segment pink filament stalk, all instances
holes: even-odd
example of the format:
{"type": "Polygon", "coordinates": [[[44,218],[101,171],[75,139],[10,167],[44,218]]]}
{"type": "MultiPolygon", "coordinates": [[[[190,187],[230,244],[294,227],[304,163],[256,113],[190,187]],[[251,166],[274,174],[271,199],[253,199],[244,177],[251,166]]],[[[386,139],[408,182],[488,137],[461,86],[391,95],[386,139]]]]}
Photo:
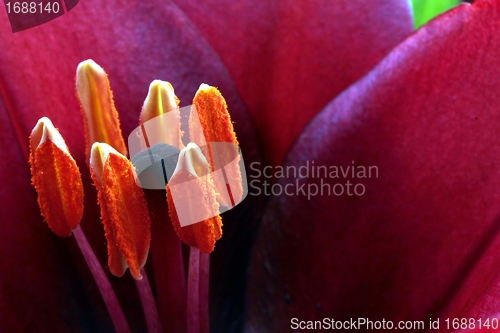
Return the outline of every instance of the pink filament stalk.
{"type": "Polygon", "coordinates": [[[78,244],[78,245],[94,278],[109,313],[114,326],[117,333],[130,333],[130,329],[115,293],[104,271],[90,245],[80,225],[72,231],[78,244]]]}
{"type": "Polygon", "coordinates": [[[198,248],[191,246],[190,249],[190,253],[188,275],[188,283],[187,306],[187,333],[200,333],[200,296],[199,291],[200,283],[200,251],[198,248]]]}
{"type": "Polygon", "coordinates": [[[209,333],[209,329],[210,325],[209,320],[209,274],[210,258],[210,254],[200,253],[200,285],[199,289],[200,301],[200,333],[209,333]]]}
{"type": "Polygon", "coordinates": [[[148,333],[161,333],[162,330],[157,309],[155,300],[153,296],[151,287],[148,280],[145,270],[141,269],[142,280],[135,280],[136,285],[143,309],[144,315],[148,330],[148,333]]]}

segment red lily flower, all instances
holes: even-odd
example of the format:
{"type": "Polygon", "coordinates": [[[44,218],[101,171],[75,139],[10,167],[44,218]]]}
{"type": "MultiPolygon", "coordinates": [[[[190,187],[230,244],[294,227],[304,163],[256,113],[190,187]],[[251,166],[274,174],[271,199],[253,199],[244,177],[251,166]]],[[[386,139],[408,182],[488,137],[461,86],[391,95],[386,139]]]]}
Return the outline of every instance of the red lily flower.
{"type": "MultiPolygon", "coordinates": [[[[13,35],[6,19],[0,25],[0,83],[3,147],[0,153],[7,163],[2,174],[2,240],[0,244],[0,270],[4,273],[0,279],[0,322],[3,330],[49,332],[112,331],[112,325],[98,291],[73,239],[58,239],[42,222],[34,189],[30,186],[28,138],[35,123],[42,116],[48,116],[56,123],[78,165],[86,166],[83,124],[73,86],[75,69],[80,61],[92,58],[106,69],[111,81],[123,133],[130,133],[137,125],[138,115],[150,81],[159,78],[169,80],[175,87],[182,104],[190,100],[202,81],[217,86],[226,98],[246,163],[261,161],[260,151],[268,164],[279,164],[305,125],[328,101],[365,74],[393,47],[412,31],[407,1],[343,1],[331,3],[311,2],[301,5],[288,2],[259,4],[244,2],[217,1],[200,4],[193,2],[156,2],[131,3],[84,0],[69,13],[44,25],[13,35]]],[[[249,197],[238,207],[224,215],[224,235],[214,252],[211,273],[211,304],[212,330],[216,332],[241,330],[243,320],[245,281],[249,252],[263,209],[263,198],[249,197]]],[[[81,224],[102,265],[106,266],[106,250],[95,190],[91,185],[90,174],[81,167],[85,208],[81,224]]],[[[145,326],[131,277],[127,276],[119,279],[110,278],[133,331],[143,331],[145,326]]],[[[161,318],[175,316],[177,307],[165,301],[165,286],[176,272],[166,272],[162,260],[153,254],[151,271],[155,271],[154,282],[161,318]]],[[[165,249],[174,242],[163,226],[153,226],[152,233],[166,238],[165,249]]],[[[293,153],[306,152],[316,147],[294,148],[293,153]]],[[[326,214],[320,221],[328,220],[331,216],[326,214]]],[[[311,211],[296,211],[305,215],[311,211]]]]}

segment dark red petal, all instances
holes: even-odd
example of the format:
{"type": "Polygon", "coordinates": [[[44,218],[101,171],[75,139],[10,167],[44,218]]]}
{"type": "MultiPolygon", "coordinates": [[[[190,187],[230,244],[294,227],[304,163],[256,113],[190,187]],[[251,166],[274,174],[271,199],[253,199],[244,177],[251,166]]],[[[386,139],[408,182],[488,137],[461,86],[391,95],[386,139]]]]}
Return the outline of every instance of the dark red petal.
{"type": "Polygon", "coordinates": [[[281,164],[290,147],[309,120],[316,114],[334,97],[365,74],[390,50],[414,30],[408,1],[397,0],[355,1],[351,0],[333,1],[262,1],[258,3],[254,1],[212,0],[207,1],[181,0],[175,1],[188,16],[219,55],[232,76],[243,99],[250,111],[258,133],[261,147],[268,162],[275,165],[281,164]]]}
{"type": "MultiPolygon", "coordinates": [[[[310,124],[289,156],[287,165],[300,166],[307,162],[329,166],[378,166],[378,179],[373,173],[371,179],[347,178],[352,183],[365,185],[365,195],[315,196],[308,200],[304,195],[282,196],[274,199],[269,208],[255,252],[251,278],[249,326],[255,330],[263,326],[278,331],[290,328],[290,317],[320,319],[326,316],[341,319],[360,317],[391,320],[427,320],[439,316],[452,317],[498,313],[498,287],[500,280],[500,76],[500,1],[482,0],[471,5],[462,5],[425,26],[390,53],[372,72],[334,101],[310,124]]],[[[348,181],[342,177],[323,180],[331,185],[348,181]]],[[[302,179],[300,184],[321,184],[321,179],[302,179]]]]}

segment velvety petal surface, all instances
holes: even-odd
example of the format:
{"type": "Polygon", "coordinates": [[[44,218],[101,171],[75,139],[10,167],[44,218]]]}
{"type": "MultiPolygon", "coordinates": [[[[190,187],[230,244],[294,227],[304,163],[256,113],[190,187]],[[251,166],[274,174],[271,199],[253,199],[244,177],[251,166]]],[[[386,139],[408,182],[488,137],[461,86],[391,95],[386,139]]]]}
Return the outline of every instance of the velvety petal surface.
{"type": "MultiPolygon", "coordinates": [[[[35,192],[31,187],[27,164],[29,133],[39,117],[48,116],[61,131],[82,172],[85,189],[85,207],[82,225],[102,264],[107,264],[104,232],[100,223],[95,191],[92,187],[85,160],[83,126],[75,93],[74,80],[77,66],[80,61],[91,58],[103,67],[108,73],[124,135],[128,135],[138,124],[139,113],[150,83],[154,79],[166,79],[174,85],[182,106],[190,104],[195,93],[202,82],[217,86],[226,98],[246,162],[258,159],[253,129],[245,108],[226,70],[210,47],[198,34],[183,13],[173,3],[160,1],[139,2],[99,1],[82,1],[70,12],[51,22],[23,32],[12,34],[7,19],[0,22],[0,84],[3,124],[2,156],[7,163],[16,169],[15,183],[7,172],[1,172],[4,179],[2,190],[2,236],[8,240],[0,243],[1,258],[10,257],[9,261],[1,261],[3,276],[0,280],[0,290],[11,290],[12,297],[0,297],[1,314],[8,324],[28,325],[32,322],[43,330],[48,322],[60,322],[60,311],[70,311],[81,303],[68,301],[67,291],[58,282],[72,266],[60,266],[61,256],[66,256],[65,245],[57,252],[54,247],[61,242],[44,225],[37,208],[35,192]],[[28,295],[54,301],[54,308],[38,314],[34,311],[30,315],[30,322],[21,319],[22,308],[29,308],[34,299],[28,295]],[[24,235],[24,242],[19,242],[18,235],[24,235]],[[29,290],[18,295],[15,290],[29,290]],[[26,228],[37,229],[26,234],[26,228]],[[15,248],[19,255],[10,255],[15,248]],[[44,261],[40,263],[36,259],[42,256],[44,261]],[[34,288],[40,284],[45,288],[34,288]],[[12,156],[11,149],[17,154],[12,156]]],[[[214,302],[213,312],[218,314],[232,311],[241,316],[243,301],[243,289],[235,289],[231,281],[235,275],[241,279],[245,271],[238,260],[233,271],[219,274],[214,287],[214,302]],[[234,299],[238,300],[236,306],[226,305],[234,299]]],[[[249,221],[255,213],[247,214],[252,203],[248,200],[225,218],[224,224],[228,226],[228,236],[220,244],[221,254],[214,254],[214,266],[221,260],[230,267],[238,258],[229,259],[223,249],[235,247],[235,253],[249,251],[230,238],[231,229],[250,228],[249,221]]],[[[133,330],[141,327],[140,306],[130,278],[112,280],[133,330]]],[[[67,327],[77,326],[68,315],[67,327]]],[[[77,287],[92,295],[98,291],[77,287]]],[[[96,313],[103,310],[103,304],[96,304],[96,313]]],[[[18,331],[31,326],[21,326],[18,331]]]]}
{"type": "Polygon", "coordinates": [[[206,1],[180,0],[175,1],[184,11],[218,53],[233,78],[244,101],[248,107],[259,136],[260,145],[267,161],[274,165],[280,165],[289,149],[309,120],[315,115],[334,97],[366,73],[390,50],[412,32],[413,28],[409,1],[397,0],[360,1],[356,0],[325,1],[321,0],[305,1],[278,0],[257,2],[253,1],[210,0],[206,1]]]}
{"type": "MultiPolygon", "coordinates": [[[[297,167],[310,163],[329,167],[376,166],[379,174],[372,170],[371,178],[362,178],[349,172],[346,177],[306,178],[297,180],[307,187],[342,184],[345,192],[341,196],[323,194],[310,197],[300,194],[273,198],[267,210],[254,253],[249,290],[250,305],[247,329],[251,332],[277,332],[290,328],[290,319],[319,320],[325,317],[339,319],[364,317],[373,320],[426,320],[438,317],[487,317],[499,313],[500,257],[500,66],[500,1],[478,0],[472,5],[464,4],[436,19],[408,38],[388,55],[375,69],[331,103],[304,131],[285,164],[297,167]],[[347,195],[346,181],[351,182],[351,194],[355,184],[362,184],[365,191],[362,195],[347,195]]],[[[295,184],[295,179],[282,179],[279,184],[295,184]]]]}

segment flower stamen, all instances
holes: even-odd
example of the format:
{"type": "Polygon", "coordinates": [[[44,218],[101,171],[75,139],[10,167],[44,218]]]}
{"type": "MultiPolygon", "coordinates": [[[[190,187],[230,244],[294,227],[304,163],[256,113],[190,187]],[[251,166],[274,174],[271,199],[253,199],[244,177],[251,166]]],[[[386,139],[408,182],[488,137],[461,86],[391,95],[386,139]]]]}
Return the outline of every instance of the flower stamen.
{"type": "Polygon", "coordinates": [[[200,145],[206,142],[212,171],[221,169],[224,183],[217,181],[216,187],[226,186],[229,201],[222,196],[218,197],[219,202],[224,205],[233,207],[243,199],[243,188],[241,171],[238,164],[240,157],[238,150],[238,143],[225,99],[217,88],[205,84],[201,84],[193,100],[193,105],[197,112],[197,117],[190,116],[189,122],[190,140],[200,145]],[[227,164],[232,161],[235,163],[227,164]]]}
{"type": "Polygon", "coordinates": [[[77,69],[76,80],[76,84],[77,96],[80,102],[82,115],[84,119],[84,123],[86,136],[86,149],[87,157],[89,156],[90,148],[94,142],[100,142],[107,143],[123,155],[127,155],[127,150],[122,136],[118,114],[115,108],[112,93],[107,75],[103,69],[92,60],[87,60],[80,63],[77,69]]]}
{"type": "Polygon", "coordinates": [[[222,236],[222,218],[218,215],[219,209],[219,205],[216,199],[217,194],[215,190],[215,186],[209,172],[209,165],[198,146],[191,142],[181,151],[176,169],[172,177],[166,187],[167,191],[167,200],[169,208],[169,214],[175,230],[180,239],[189,245],[194,246],[206,253],[212,252],[215,246],[215,242],[222,236]]]}
{"type": "Polygon", "coordinates": [[[83,186],[80,173],[75,161],[72,157],[61,135],[53,125],[49,118],[44,117],[39,120],[34,128],[30,137],[30,160],[32,178],[32,182],[38,194],[38,201],[43,217],[52,231],[57,235],[63,237],[70,236],[72,232],[79,224],[83,214],[83,186]]]}
{"type": "Polygon", "coordinates": [[[145,265],[150,243],[150,219],[146,201],[143,191],[135,183],[133,166],[128,159],[106,143],[94,143],[91,150],[90,164],[92,177],[98,192],[98,200],[101,210],[101,217],[104,227],[108,245],[108,265],[113,275],[121,277],[129,266],[131,273],[135,279],[141,279],[140,269],[145,265]]]}
{"type": "Polygon", "coordinates": [[[169,82],[158,80],[154,80],[150,85],[148,94],[144,102],[143,108],[140,115],[140,123],[143,127],[143,131],[148,148],[152,145],[148,142],[157,143],[165,143],[181,149],[185,147],[182,142],[182,132],[180,127],[179,100],[175,95],[173,87],[169,82]],[[158,118],[152,122],[147,121],[158,118]],[[167,113],[169,113],[167,118],[167,113]]]}

